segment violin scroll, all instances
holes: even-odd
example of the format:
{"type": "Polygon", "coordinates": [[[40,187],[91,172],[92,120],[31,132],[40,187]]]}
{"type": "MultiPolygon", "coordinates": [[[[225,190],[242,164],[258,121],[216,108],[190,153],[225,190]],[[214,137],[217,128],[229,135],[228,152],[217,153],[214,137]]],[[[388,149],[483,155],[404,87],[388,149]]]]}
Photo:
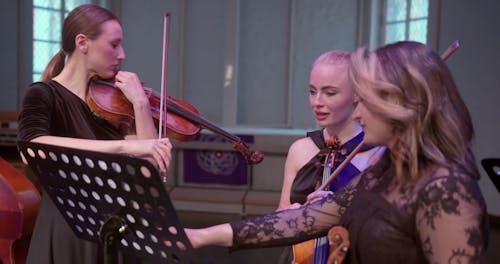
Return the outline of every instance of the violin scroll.
{"type": "Polygon", "coordinates": [[[340,226],[335,226],[330,229],[328,233],[328,237],[330,245],[330,254],[327,263],[330,264],[339,264],[343,262],[345,258],[350,245],[349,236],[348,231],[344,227],[340,226]]]}
{"type": "Polygon", "coordinates": [[[240,152],[245,158],[249,164],[253,165],[256,164],[260,163],[263,159],[264,158],[264,154],[262,152],[258,151],[250,151],[248,147],[245,143],[240,141],[240,142],[235,143],[233,144],[233,148],[240,152]]]}

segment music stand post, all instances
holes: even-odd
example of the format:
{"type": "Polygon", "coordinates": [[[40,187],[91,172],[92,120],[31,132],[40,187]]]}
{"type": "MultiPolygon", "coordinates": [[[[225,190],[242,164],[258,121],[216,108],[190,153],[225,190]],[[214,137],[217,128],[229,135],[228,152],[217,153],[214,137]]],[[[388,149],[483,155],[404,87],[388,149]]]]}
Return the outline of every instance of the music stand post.
{"type": "Polygon", "coordinates": [[[117,250],[125,251],[143,258],[169,263],[193,263],[197,260],[192,247],[177,216],[168,194],[164,188],[158,170],[146,160],[120,155],[81,150],[31,142],[19,141],[18,146],[21,155],[38,177],[44,189],[75,234],[82,239],[102,244],[104,248],[104,263],[117,263],[117,250]]]}

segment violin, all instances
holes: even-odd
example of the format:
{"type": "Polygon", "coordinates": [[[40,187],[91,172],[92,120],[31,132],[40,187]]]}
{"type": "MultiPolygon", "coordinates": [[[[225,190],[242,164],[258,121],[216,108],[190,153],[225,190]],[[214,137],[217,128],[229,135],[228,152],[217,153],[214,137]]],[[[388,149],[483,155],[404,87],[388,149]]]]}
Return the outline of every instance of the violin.
{"type": "MultiPolygon", "coordinates": [[[[208,129],[224,137],[233,143],[233,148],[241,153],[250,164],[256,164],[262,161],[264,155],[258,151],[250,151],[245,142],[238,137],[227,132],[200,116],[199,111],[192,105],[182,100],[167,96],[165,102],[167,111],[166,118],[162,120],[162,124],[160,124],[161,104],[161,98],[152,91],[152,89],[144,88],[144,90],[149,99],[151,109],[151,113],[157,128],[161,125],[166,131],[168,136],[179,141],[186,141],[191,140],[204,128],[208,129]]],[[[122,132],[129,130],[133,125],[135,120],[133,106],[120,89],[116,88],[112,82],[98,79],[89,81],[89,90],[87,96],[86,101],[90,108],[98,115],[105,119],[122,132]]]]}
{"type": "Polygon", "coordinates": [[[347,229],[341,226],[333,226],[329,231],[327,236],[330,244],[330,254],[327,261],[327,264],[341,264],[344,260],[346,256],[348,250],[350,246],[349,235],[347,229]]]}
{"type": "MultiPolygon", "coordinates": [[[[206,128],[224,137],[233,143],[233,148],[240,152],[245,158],[249,164],[255,164],[260,163],[263,159],[263,153],[256,151],[250,151],[248,146],[238,137],[227,132],[200,116],[196,108],[190,104],[181,100],[168,96],[164,95],[167,83],[166,79],[168,55],[168,38],[170,26],[170,13],[166,12],[164,18],[164,31],[162,65],[162,74],[161,97],[153,93],[151,89],[144,89],[150,103],[152,116],[156,126],[159,130],[159,137],[164,136],[162,131],[166,131],[166,135],[178,140],[183,141],[191,140],[200,132],[202,127],[206,128]]],[[[91,79],[86,100],[90,108],[96,113],[111,123],[121,132],[128,131],[130,127],[134,124],[134,114],[133,107],[121,90],[117,89],[112,82],[93,79],[91,79]]]]}
{"type": "MultiPolygon", "coordinates": [[[[341,226],[333,226],[329,231],[327,236],[329,244],[329,252],[328,257],[326,261],[327,264],[341,264],[344,260],[347,254],[350,244],[348,230],[341,226]]],[[[294,264],[312,264],[314,260],[313,256],[313,252],[309,249],[314,247],[314,240],[309,240],[296,245],[304,243],[302,247],[294,247],[294,258],[292,262],[294,264]]]]}
{"type": "MultiPolygon", "coordinates": [[[[343,242],[346,238],[335,236],[336,240],[331,238],[329,233],[329,237],[322,237],[302,242],[292,246],[293,252],[293,264],[331,263],[330,258],[339,261],[335,263],[340,263],[338,254],[343,252],[338,250],[334,251],[335,246],[332,242],[332,240],[343,242]]],[[[337,153],[341,145],[337,136],[327,138],[326,143],[328,147],[328,152],[325,156],[325,159],[323,165],[324,169],[323,171],[322,184],[318,189],[326,191],[334,179],[338,176],[345,166],[347,166],[354,156],[361,151],[364,144],[362,140],[358,145],[336,168],[332,174],[331,169],[335,168],[335,164],[337,153]]],[[[343,236],[347,235],[347,229],[345,232],[341,230],[343,236]]],[[[334,227],[336,231],[342,227],[334,227]]],[[[348,252],[346,249],[344,253],[348,252]]]]}
{"type": "Polygon", "coordinates": [[[25,263],[30,240],[38,210],[40,199],[40,195],[37,189],[27,177],[17,170],[8,162],[0,158],[0,252],[0,263],[8,264],[21,263],[25,263]]]}

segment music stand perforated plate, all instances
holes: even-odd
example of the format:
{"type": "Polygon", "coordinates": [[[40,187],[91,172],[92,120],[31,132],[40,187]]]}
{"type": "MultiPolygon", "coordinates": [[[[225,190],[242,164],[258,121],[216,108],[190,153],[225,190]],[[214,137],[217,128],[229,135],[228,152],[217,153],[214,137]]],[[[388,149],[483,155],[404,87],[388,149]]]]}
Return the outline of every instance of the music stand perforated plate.
{"type": "Polygon", "coordinates": [[[79,238],[98,243],[102,243],[101,228],[109,219],[117,217],[124,220],[129,231],[122,233],[116,244],[116,249],[136,255],[142,258],[158,260],[164,263],[195,263],[196,258],[192,247],[177,216],[168,194],[164,188],[158,171],[152,164],[145,160],[121,155],[88,151],[30,142],[18,141],[19,152],[37,176],[45,190],[74,232],[79,238]]]}
{"type": "Polygon", "coordinates": [[[486,158],[481,161],[483,167],[487,173],[499,193],[500,193],[500,158],[486,158]]]}

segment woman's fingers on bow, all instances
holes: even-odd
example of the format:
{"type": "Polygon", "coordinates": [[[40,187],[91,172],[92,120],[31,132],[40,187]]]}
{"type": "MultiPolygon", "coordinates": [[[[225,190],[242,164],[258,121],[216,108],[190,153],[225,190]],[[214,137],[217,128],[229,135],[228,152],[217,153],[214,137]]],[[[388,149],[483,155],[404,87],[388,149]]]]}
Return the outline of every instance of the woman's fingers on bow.
{"type": "Polygon", "coordinates": [[[329,191],[317,190],[312,193],[310,193],[307,197],[307,202],[309,203],[327,196],[331,194],[333,194],[333,192],[329,191]]]}
{"type": "Polygon", "coordinates": [[[165,138],[164,139],[160,139],[155,142],[152,153],[157,166],[159,169],[162,175],[166,175],[167,172],[170,165],[171,159],[171,152],[172,146],[169,140],[165,138]]]}
{"type": "Polygon", "coordinates": [[[163,174],[166,175],[167,172],[169,168],[171,160],[171,152],[172,146],[169,140],[167,139],[161,139],[159,140],[160,150],[159,148],[160,159],[159,163],[161,164],[160,167],[163,174]]]}
{"type": "Polygon", "coordinates": [[[140,158],[146,159],[159,169],[162,174],[165,175],[170,165],[171,159],[171,152],[172,146],[168,138],[163,138],[161,139],[133,140],[129,141],[127,145],[127,153],[140,158]]]}

